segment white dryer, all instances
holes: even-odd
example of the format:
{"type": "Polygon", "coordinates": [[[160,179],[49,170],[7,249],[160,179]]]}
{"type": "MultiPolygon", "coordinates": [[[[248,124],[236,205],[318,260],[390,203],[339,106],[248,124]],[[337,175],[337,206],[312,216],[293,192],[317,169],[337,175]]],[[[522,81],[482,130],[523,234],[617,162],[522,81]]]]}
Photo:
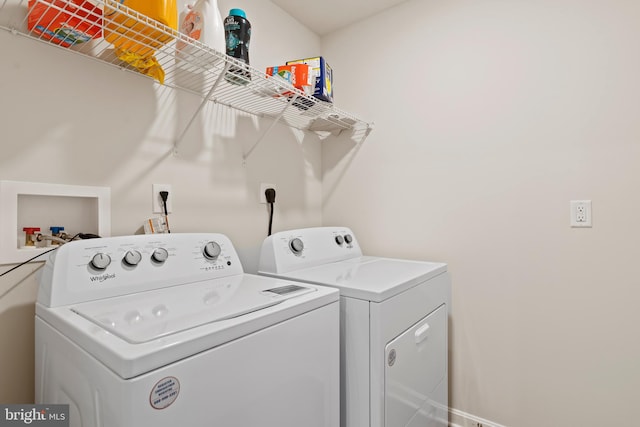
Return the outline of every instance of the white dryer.
{"type": "Polygon", "coordinates": [[[320,227],[279,232],[268,237],[262,244],[259,274],[337,288],[341,294],[341,427],[415,427],[448,426],[448,314],[450,306],[450,279],[446,264],[364,256],[351,230],[344,227],[320,227]]]}
{"type": "Polygon", "coordinates": [[[339,422],[339,292],[334,289],[245,274],[233,245],[223,234],[144,235],[76,241],[62,246],[48,259],[41,278],[36,307],[36,404],[70,404],[70,425],[75,427],[206,426],[243,427],[335,427],[339,422]]]}

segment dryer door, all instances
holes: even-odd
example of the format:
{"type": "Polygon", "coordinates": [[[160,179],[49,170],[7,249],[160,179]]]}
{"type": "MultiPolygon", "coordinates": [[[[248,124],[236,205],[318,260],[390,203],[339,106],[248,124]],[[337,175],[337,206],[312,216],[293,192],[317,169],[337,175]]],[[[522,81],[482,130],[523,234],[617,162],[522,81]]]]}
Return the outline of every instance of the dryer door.
{"type": "Polygon", "coordinates": [[[422,426],[424,427],[447,426],[447,395],[436,391],[440,384],[447,381],[447,307],[443,305],[424,318],[387,344],[385,348],[385,426],[392,427],[422,426]]]}

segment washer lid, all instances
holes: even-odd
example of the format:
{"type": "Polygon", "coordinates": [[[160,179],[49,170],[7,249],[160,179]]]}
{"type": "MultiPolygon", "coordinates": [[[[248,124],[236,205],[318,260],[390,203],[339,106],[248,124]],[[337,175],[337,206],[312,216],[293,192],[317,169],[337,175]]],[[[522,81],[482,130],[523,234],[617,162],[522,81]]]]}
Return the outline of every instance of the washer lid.
{"type": "Polygon", "coordinates": [[[410,288],[446,271],[448,266],[443,263],[438,263],[364,256],[348,260],[325,264],[320,266],[278,274],[277,277],[339,288],[341,295],[375,302],[381,302],[410,288]]]}
{"type": "Polygon", "coordinates": [[[339,294],[337,289],[302,284],[289,281],[247,274],[185,284],[167,288],[65,306],[48,307],[36,302],[36,322],[44,322],[86,351],[122,378],[131,378],[261,330],[338,301],[339,294]]]}
{"type": "Polygon", "coordinates": [[[155,339],[210,323],[234,318],[278,304],[285,300],[287,295],[295,292],[298,296],[314,290],[306,288],[294,289],[287,293],[291,286],[261,288],[242,286],[242,282],[230,280],[224,281],[207,281],[186,293],[184,287],[174,287],[152,292],[147,292],[84,303],[71,308],[72,311],[126,341],[130,343],[144,343],[155,339]]]}

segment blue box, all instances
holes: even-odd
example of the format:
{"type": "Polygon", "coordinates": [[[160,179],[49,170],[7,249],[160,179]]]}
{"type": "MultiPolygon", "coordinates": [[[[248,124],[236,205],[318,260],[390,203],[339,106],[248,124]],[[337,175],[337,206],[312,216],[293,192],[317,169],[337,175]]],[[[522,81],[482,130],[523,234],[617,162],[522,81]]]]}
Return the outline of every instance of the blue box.
{"type": "Polygon", "coordinates": [[[333,102],[333,82],[332,69],[321,55],[320,57],[314,57],[290,61],[287,61],[287,65],[300,63],[309,65],[311,74],[315,77],[315,84],[313,96],[321,100],[328,102],[333,102]]]}

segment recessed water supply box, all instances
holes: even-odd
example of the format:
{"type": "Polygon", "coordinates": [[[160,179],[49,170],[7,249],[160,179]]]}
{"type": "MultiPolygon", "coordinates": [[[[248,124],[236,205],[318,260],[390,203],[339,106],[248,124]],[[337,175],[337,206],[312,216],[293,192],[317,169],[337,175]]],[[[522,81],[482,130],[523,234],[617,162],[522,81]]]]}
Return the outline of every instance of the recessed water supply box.
{"type": "Polygon", "coordinates": [[[0,181],[0,264],[10,264],[24,262],[52,248],[45,243],[28,245],[26,230],[40,229],[39,233],[50,234],[50,227],[65,227],[65,231],[71,235],[81,232],[95,234],[105,237],[110,236],[111,231],[110,214],[110,188],[102,187],[11,181],[0,181]]]}

